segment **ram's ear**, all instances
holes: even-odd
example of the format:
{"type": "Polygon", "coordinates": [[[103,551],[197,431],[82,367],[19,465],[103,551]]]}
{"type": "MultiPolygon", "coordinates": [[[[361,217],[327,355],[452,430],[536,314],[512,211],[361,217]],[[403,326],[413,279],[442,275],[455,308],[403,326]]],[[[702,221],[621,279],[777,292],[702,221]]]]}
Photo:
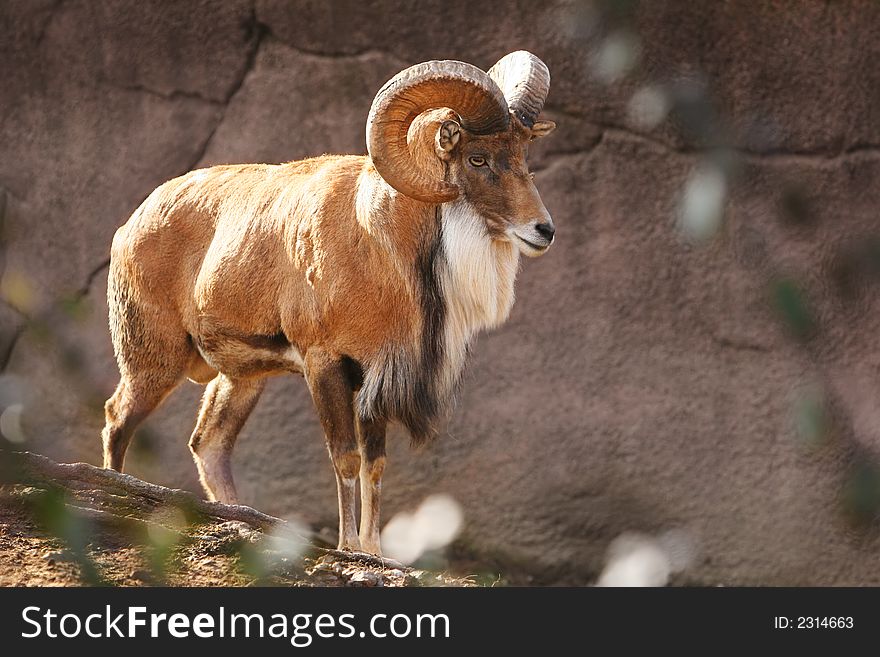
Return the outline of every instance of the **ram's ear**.
{"type": "Polygon", "coordinates": [[[546,136],[555,130],[556,126],[555,122],[551,121],[541,121],[534,123],[531,129],[531,138],[532,140],[546,136]]]}
{"type": "Polygon", "coordinates": [[[453,151],[459,142],[461,135],[461,129],[458,123],[452,120],[447,120],[442,123],[438,130],[435,141],[435,149],[438,157],[447,162],[451,157],[453,151]]]}

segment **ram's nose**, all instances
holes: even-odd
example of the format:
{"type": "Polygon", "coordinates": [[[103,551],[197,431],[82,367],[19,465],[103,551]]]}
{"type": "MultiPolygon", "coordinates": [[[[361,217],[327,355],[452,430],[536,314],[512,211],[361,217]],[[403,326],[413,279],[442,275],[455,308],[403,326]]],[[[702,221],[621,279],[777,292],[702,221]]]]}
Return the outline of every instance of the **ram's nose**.
{"type": "Polygon", "coordinates": [[[536,232],[549,242],[552,242],[555,234],[555,228],[551,220],[547,222],[535,224],[535,228],[536,232]]]}

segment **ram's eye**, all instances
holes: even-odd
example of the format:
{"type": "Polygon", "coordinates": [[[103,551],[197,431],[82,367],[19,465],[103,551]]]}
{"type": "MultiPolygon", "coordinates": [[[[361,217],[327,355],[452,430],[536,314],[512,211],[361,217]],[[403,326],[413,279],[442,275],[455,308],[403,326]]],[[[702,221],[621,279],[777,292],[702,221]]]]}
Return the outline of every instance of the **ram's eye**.
{"type": "Polygon", "coordinates": [[[471,165],[475,167],[482,167],[487,165],[487,161],[485,157],[479,156],[472,156],[467,159],[471,165]]]}

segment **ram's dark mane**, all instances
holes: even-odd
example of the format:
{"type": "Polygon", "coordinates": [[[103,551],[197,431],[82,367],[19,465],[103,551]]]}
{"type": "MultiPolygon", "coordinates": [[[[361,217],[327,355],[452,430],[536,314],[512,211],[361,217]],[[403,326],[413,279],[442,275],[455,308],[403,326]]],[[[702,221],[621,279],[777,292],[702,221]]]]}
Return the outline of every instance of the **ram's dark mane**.
{"type": "Polygon", "coordinates": [[[443,258],[441,209],[438,205],[433,212],[433,220],[427,221],[419,242],[412,270],[420,308],[421,330],[416,344],[392,346],[379,361],[368,367],[357,410],[363,418],[379,417],[398,421],[408,429],[414,446],[422,445],[437,435],[437,421],[445,406],[445,399],[441,398],[437,382],[444,360],[444,333],[447,310],[440,278],[443,258]]]}

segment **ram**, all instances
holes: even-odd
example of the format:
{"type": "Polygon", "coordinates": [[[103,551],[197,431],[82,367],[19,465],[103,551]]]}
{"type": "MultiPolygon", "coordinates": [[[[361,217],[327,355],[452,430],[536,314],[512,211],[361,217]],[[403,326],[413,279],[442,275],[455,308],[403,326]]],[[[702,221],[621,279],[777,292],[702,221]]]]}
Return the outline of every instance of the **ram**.
{"type": "Polygon", "coordinates": [[[367,123],[368,156],[326,156],[281,164],[224,165],[193,171],[159,186],[116,233],[112,244],[108,291],[110,330],[122,380],[105,406],[104,467],[120,470],[135,427],[185,378],[207,385],[190,445],[205,491],[212,500],[237,503],[230,459],[235,440],[271,374],[298,373],[305,377],[325,435],[338,485],[339,548],[379,553],[379,497],[385,458],[386,423],[403,423],[416,445],[431,438],[457,386],[470,342],[479,331],[497,326],[509,316],[520,255],[543,255],[554,239],[554,225],[537,192],[525,161],[529,141],[553,131],[555,123],[537,120],[550,86],[548,69],[536,56],[520,50],[506,56],[487,72],[459,61],[431,61],[407,68],[385,84],[374,99],[367,123]],[[355,521],[355,487],[359,477],[361,498],[360,531],[355,521]]]}

